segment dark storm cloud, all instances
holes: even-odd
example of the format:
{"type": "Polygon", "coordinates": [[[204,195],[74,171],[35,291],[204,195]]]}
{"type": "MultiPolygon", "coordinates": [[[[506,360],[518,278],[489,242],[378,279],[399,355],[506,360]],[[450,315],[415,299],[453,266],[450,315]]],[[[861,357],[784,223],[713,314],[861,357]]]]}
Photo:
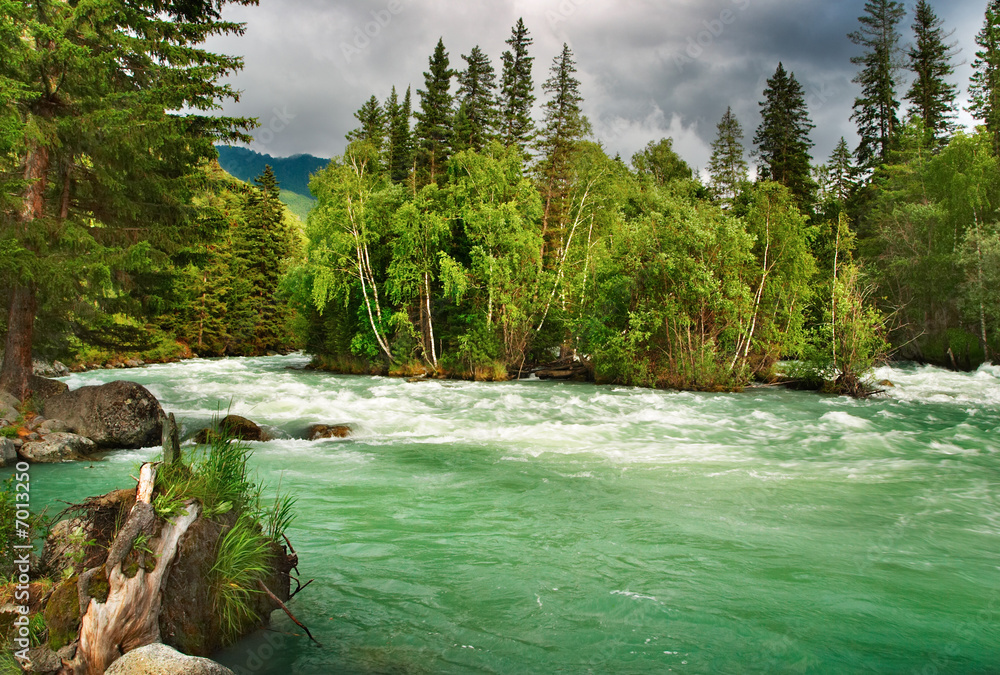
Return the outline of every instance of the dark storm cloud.
{"type": "MultiPolygon", "coordinates": [[[[845,35],[856,27],[864,2],[824,0],[682,0],[646,3],[636,0],[563,0],[490,2],[263,0],[259,8],[236,8],[226,16],[248,23],[246,36],[212,41],[212,49],[245,55],[246,68],[233,79],[244,93],[241,102],[227,104],[225,112],[259,117],[262,125],[253,148],[279,156],[304,152],[330,157],[343,151],[345,134],[356,125],[352,114],[372,93],[383,101],[395,84],[401,96],[409,84],[415,94],[438,36],[443,38],[454,69],[464,66],[461,56],[478,43],[492,57],[497,71],[512,24],[522,15],[534,39],[535,79],[539,89],[563,42],[569,43],[576,55],[587,115],[592,121],[596,138],[626,158],[650,141],[671,135],[679,152],[694,166],[706,166],[717,123],[729,104],[743,124],[748,148],[759,119],[759,104],[765,84],[781,60],[803,85],[814,124],[815,158],[825,160],[841,135],[856,142],[850,109],[857,92],[850,57],[858,52],[845,35]]],[[[964,94],[974,54],[973,40],[982,23],[985,1],[939,2],[937,10],[963,50],[955,79],[964,94]]],[[[910,40],[910,14],[902,26],[904,39],[910,40]]]]}

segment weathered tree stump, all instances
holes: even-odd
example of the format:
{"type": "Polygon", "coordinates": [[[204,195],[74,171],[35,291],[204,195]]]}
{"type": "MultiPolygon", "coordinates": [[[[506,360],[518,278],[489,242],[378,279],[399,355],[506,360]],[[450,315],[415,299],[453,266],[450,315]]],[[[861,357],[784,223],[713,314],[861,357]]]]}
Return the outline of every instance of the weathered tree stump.
{"type": "MultiPolygon", "coordinates": [[[[104,603],[90,597],[81,621],[79,646],[74,664],[76,674],[100,675],[119,657],[135,648],[159,641],[159,618],[163,584],[176,555],[179,541],[200,513],[200,506],[194,501],[186,503],[186,512],[164,525],[157,538],[151,542],[151,549],[156,559],[155,568],[148,572],[140,567],[131,579],[122,571],[122,562],[135,545],[136,538],[153,523],[151,501],[156,473],[156,464],[144,464],[140,473],[136,502],[125,525],[115,539],[105,565],[110,590],[104,603]]],[[[81,577],[81,593],[83,593],[83,578],[101,569],[97,567],[81,577]]]]}

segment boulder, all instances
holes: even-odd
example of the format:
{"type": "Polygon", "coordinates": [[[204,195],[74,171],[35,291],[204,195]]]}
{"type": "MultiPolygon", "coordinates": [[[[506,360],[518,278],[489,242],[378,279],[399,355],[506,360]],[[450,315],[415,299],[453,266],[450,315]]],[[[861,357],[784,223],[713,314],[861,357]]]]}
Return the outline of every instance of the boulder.
{"type": "MultiPolygon", "coordinates": [[[[219,422],[218,430],[227,432],[230,437],[241,440],[252,441],[267,441],[272,439],[260,426],[248,419],[237,415],[228,415],[219,422]]],[[[201,430],[195,437],[195,442],[201,444],[211,442],[218,432],[212,429],[207,428],[201,430]]]]}
{"type": "Polygon", "coordinates": [[[32,375],[29,379],[29,386],[35,398],[43,402],[54,396],[67,392],[69,388],[67,384],[60,381],[32,375]]]}
{"type": "Polygon", "coordinates": [[[117,381],[103,385],[84,387],[52,397],[45,402],[46,417],[62,420],[72,432],[87,437],[103,448],[137,448],[153,446],[160,444],[162,408],[156,398],[143,386],[133,382],[117,381]]]}
{"type": "Polygon", "coordinates": [[[352,435],[353,430],[350,425],[330,425],[314,424],[309,427],[307,431],[307,436],[311,441],[333,438],[346,438],[352,435]]]}
{"type": "Polygon", "coordinates": [[[17,398],[5,390],[0,389],[0,420],[4,420],[8,423],[12,423],[19,418],[18,408],[20,403],[17,398]]]}
{"type": "Polygon", "coordinates": [[[60,420],[48,419],[44,419],[36,428],[37,431],[42,434],[47,434],[63,432],[68,432],[70,427],[60,420]]]}
{"type": "Polygon", "coordinates": [[[106,675],[234,675],[233,671],[215,662],[205,658],[188,656],[170,647],[160,643],[154,643],[133,650],[118,659],[105,671],[106,675]]]}
{"type": "Polygon", "coordinates": [[[0,467],[9,466],[15,464],[17,461],[17,447],[11,439],[0,437],[0,467]]]}
{"type": "Polygon", "coordinates": [[[20,449],[19,454],[28,461],[38,463],[55,463],[82,459],[97,450],[97,445],[91,440],[85,437],[70,433],[51,433],[40,440],[25,442],[20,449]]]}

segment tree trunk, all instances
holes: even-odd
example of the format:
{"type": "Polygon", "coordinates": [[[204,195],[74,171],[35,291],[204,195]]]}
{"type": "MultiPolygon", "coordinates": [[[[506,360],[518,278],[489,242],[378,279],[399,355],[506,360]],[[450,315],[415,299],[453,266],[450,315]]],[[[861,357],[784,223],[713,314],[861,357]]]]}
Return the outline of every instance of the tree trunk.
{"type": "Polygon", "coordinates": [[[8,391],[23,402],[30,394],[29,379],[32,374],[32,353],[33,327],[37,303],[34,288],[27,286],[16,286],[11,292],[11,299],[9,307],[5,348],[3,363],[0,369],[0,389],[8,391]]]}
{"type": "Polygon", "coordinates": [[[168,522],[152,544],[154,554],[157,560],[155,569],[150,572],[140,568],[132,579],[124,575],[121,568],[121,562],[131,549],[139,532],[128,524],[144,511],[153,513],[150,505],[156,472],[153,464],[145,464],[141,469],[136,505],[114,543],[105,567],[110,589],[106,601],[102,603],[89,597],[81,623],[79,647],[76,658],[76,672],[88,675],[98,675],[104,672],[111,663],[129,651],[160,640],[159,619],[163,585],[177,552],[179,541],[199,515],[200,509],[196,502],[187,502],[185,513],[168,522]],[[112,553],[119,549],[125,553],[112,557],[112,553]]]}
{"type": "MultiPolygon", "coordinates": [[[[26,285],[17,285],[11,291],[7,328],[7,333],[3,364],[0,368],[0,388],[9,392],[22,401],[30,394],[28,381],[33,372],[31,356],[34,320],[37,304],[35,287],[26,285]]],[[[20,218],[21,236],[26,239],[34,222],[44,216],[44,200],[50,163],[49,148],[33,142],[25,159],[24,174],[27,186],[22,196],[22,208],[20,218]]]]}

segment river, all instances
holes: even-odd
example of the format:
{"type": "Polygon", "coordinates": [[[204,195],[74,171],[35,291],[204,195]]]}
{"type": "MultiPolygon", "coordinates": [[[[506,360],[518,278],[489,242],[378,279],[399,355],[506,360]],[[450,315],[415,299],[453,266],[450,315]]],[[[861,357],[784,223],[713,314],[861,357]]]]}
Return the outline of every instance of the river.
{"type": "MultiPolygon", "coordinates": [[[[869,401],[759,388],[739,394],[699,394],[535,381],[495,384],[339,376],[303,370],[308,357],[295,356],[191,361],[127,371],[98,371],[65,377],[72,388],[124,378],[145,384],[191,433],[228,408],[271,428],[281,439],[255,445],[252,463],[268,484],[297,495],[297,519],[289,531],[304,579],[316,579],[290,606],[323,646],[312,645],[280,612],[273,615],[276,632],[255,634],[216,658],[242,673],[872,673],[999,673],[1000,655],[1000,367],[986,367],[967,375],[914,365],[882,369],[876,374],[897,384],[883,397],[869,401]],[[353,439],[312,442],[299,439],[309,423],[350,423],[357,429],[353,439]]],[[[73,500],[130,484],[137,465],[155,450],[113,453],[91,463],[32,467],[33,503],[73,500]]]]}

